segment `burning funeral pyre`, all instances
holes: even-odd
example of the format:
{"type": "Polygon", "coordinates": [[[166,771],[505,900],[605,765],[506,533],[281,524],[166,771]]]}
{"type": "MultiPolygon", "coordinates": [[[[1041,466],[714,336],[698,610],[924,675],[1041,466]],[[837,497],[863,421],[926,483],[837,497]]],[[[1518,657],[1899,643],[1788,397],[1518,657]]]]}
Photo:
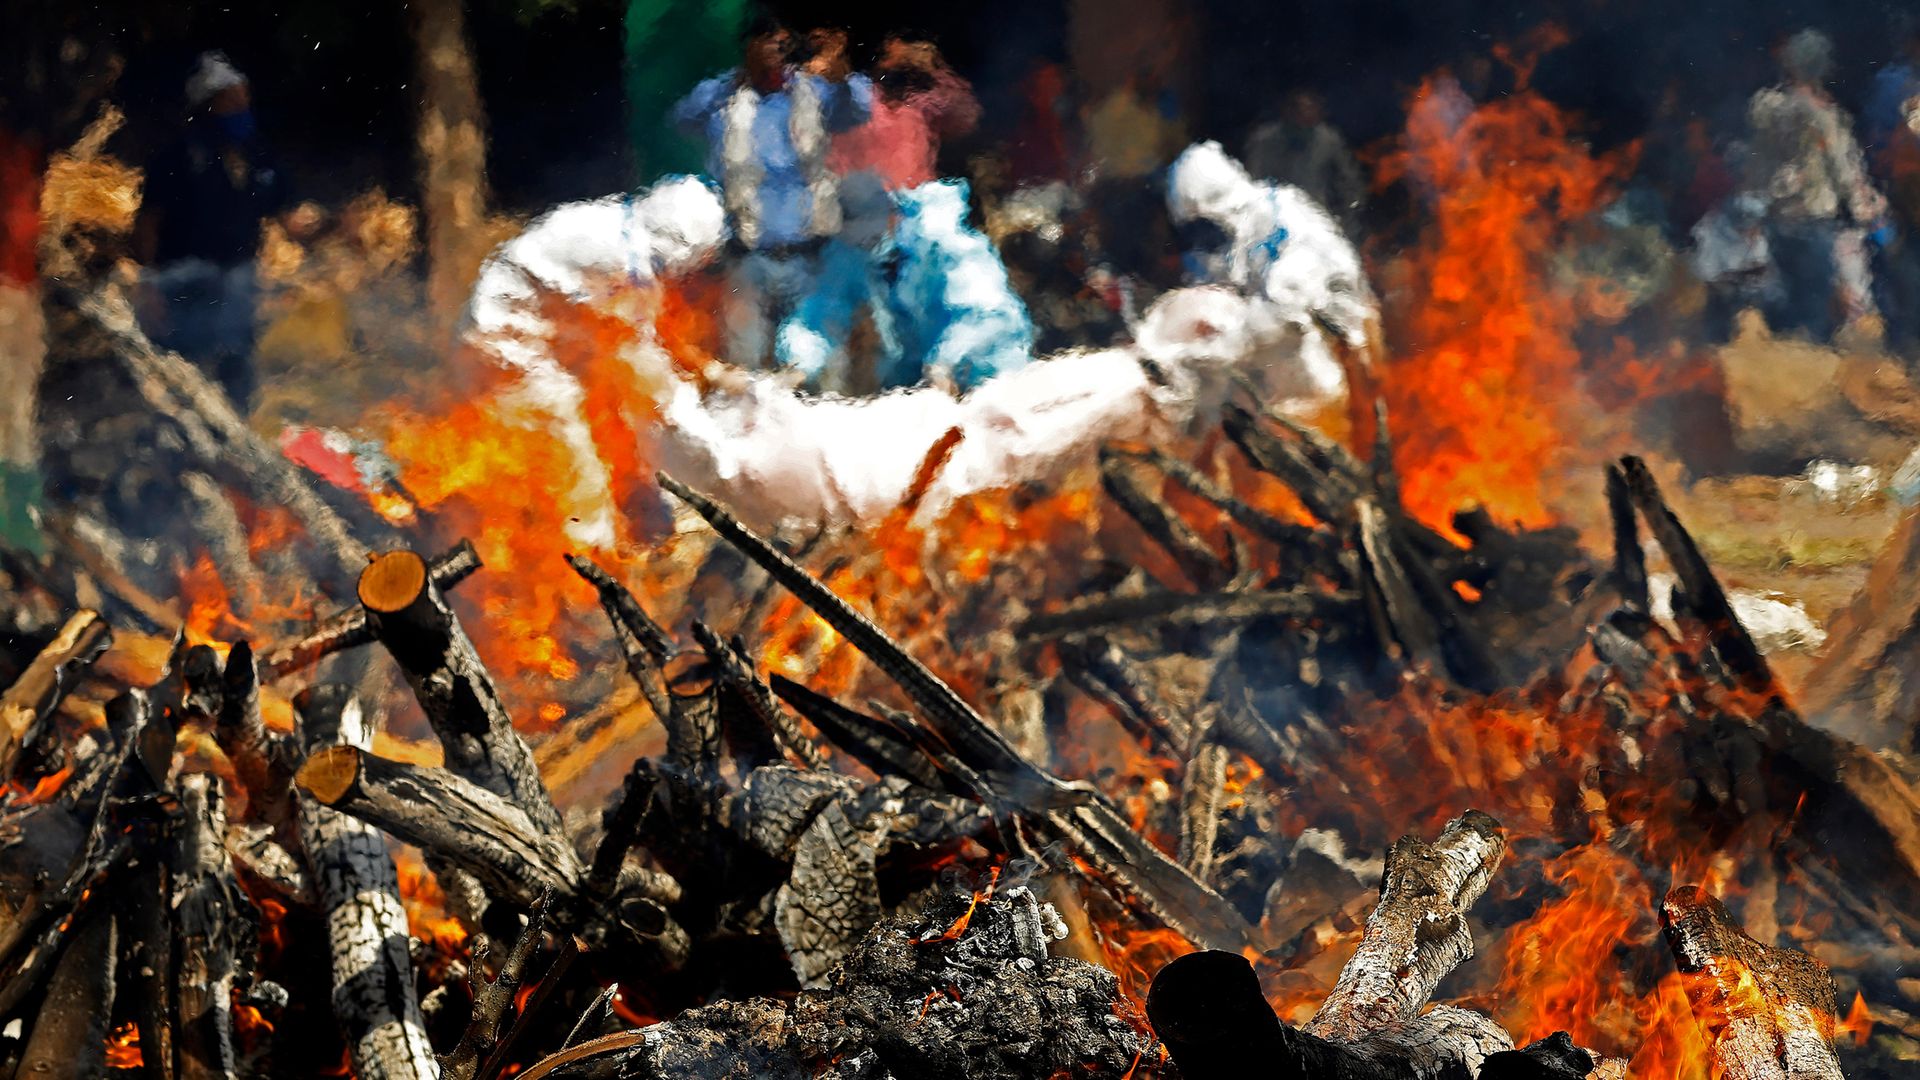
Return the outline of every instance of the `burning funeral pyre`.
{"type": "MultiPolygon", "coordinates": [[[[1579,149],[1556,109],[1525,89],[1453,126],[1412,123],[1400,169],[1425,177],[1443,221],[1409,257],[1429,301],[1397,333],[1413,350],[1369,384],[1378,313],[1362,280],[1240,339],[1251,305],[1228,289],[1177,290],[1130,346],[1061,355],[958,398],[924,388],[862,403],[715,383],[696,284],[675,282],[637,322],[520,293],[558,362],[497,363],[445,409],[385,409],[379,446],[266,445],[199,370],[145,338],[113,286],[50,285],[50,398],[87,401],[109,377],[139,409],[68,413],[47,435],[69,462],[144,448],[139,467],[82,461],[99,486],[47,513],[53,557],[2,561],[19,650],[0,707],[0,1068],[18,1076],[705,1077],[1839,1077],[1899,1076],[1920,1053],[1920,1018],[1906,1014],[1920,907],[1920,795],[1906,763],[1806,723],[1647,460],[1599,453],[1587,485],[1606,543],[1553,524],[1545,462],[1584,435],[1555,405],[1577,370],[1576,311],[1537,280],[1552,244],[1601,203],[1623,162],[1579,149]],[[1316,356],[1304,381],[1352,387],[1318,414],[1245,379],[1257,346],[1316,356]],[[96,507],[155,504],[198,557],[179,566],[96,507]]],[[[1898,657],[1912,604],[1895,594],[1858,652],[1898,657]]]]}
{"type": "MultiPolygon", "coordinates": [[[[1565,530],[1516,530],[1469,511],[1435,529],[1406,511],[1385,410],[1363,456],[1248,397],[1226,404],[1210,466],[1159,448],[1111,445],[1096,463],[1101,498],[1065,486],[960,501],[933,527],[896,517],[874,530],[769,540],[708,493],[659,477],[684,512],[667,560],[525,566],[582,611],[599,602],[627,686],[596,676],[593,701],[520,723],[482,658],[457,597],[496,571],[467,542],[429,558],[398,545],[368,555],[339,509],[264,454],[187,367],[81,301],[113,353],[254,487],[306,526],[279,540],[358,574],[354,601],[272,641],[249,642],[247,628],[289,622],[258,601],[204,591],[179,608],[116,573],[96,523],[63,524],[87,564],[64,582],[10,568],[22,598],[92,595],[99,610],[72,614],[6,690],[4,1045],[17,1074],[647,1076],[1790,1076],[1887,1075],[1914,1022],[1879,1007],[1906,958],[1920,884],[1920,797],[1895,763],[1803,723],[1651,470],[1629,457],[1604,470],[1614,549],[1597,558],[1565,530]],[[614,781],[599,758],[638,729],[665,735],[614,781]],[[1048,547],[1078,552],[1085,573],[1063,587],[1048,547]],[[1662,572],[1678,581],[1658,618],[1648,581],[1662,572]],[[424,739],[401,734],[407,696],[425,719],[424,739]]],[[[266,566],[270,556],[237,520],[234,544],[266,566]]]]}

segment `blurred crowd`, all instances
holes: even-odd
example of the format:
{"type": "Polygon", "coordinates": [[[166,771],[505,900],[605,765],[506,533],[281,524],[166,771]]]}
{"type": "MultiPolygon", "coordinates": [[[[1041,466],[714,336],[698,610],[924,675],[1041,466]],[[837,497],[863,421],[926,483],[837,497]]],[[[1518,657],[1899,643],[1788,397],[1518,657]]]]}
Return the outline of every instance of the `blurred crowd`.
{"type": "MultiPolygon", "coordinates": [[[[1015,116],[997,117],[991,141],[972,135],[983,119],[979,99],[931,41],[903,33],[885,37],[855,65],[846,32],[826,25],[796,29],[763,18],[741,34],[738,66],[683,88],[661,121],[698,146],[727,213],[725,357],[742,368],[779,367],[804,387],[861,391],[942,378],[961,388],[1050,352],[1123,341],[1151,298],[1194,277],[1191,237],[1178,236],[1167,209],[1165,171],[1193,136],[1175,72],[1148,64],[1091,101],[1076,99],[1076,81],[1060,63],[1037,59],[1018,81],[1015,116]],[[902,275],[918,278],[916,298],[901,292],[902,275]]],[[[1743,124],[1718,126],[1674,84],[1639,139],[1637,165],[1619,199],[1590,224],[1569,261],[1640,284],[1649,302],[1683,283],[1706,300],[1689,308],[1683,331],[1705,342],[1726,339],[1740,310],[1758,309],[1771,330],[1823,341],[1862,332],[1905,354],[1920,338],[1920,32],[1878,69],[1857,116],[1827,91],[1835,61],[1831,41],[1809,28],[1776,43],[1777,83],[1751,89],[1743,124]]],[[[193,71],[180,136],[151,163],[136,251],[147,268],[142,312],[158,338],[204,365],[243,404],[253,392],[247,357],[253,325],[255,223],[274,216],[296,237],[316,226],[298,213],[248,106],[246,77],[215,53],[193,71]]],[[[1384,199],[1370,163],[1328,118],[1322,95],[1303,87],[1281,95],[1238,141],[1237,156],[1253,179],[1288,185],[1326,209],[1353,239],[1376,235],[1383,258],[1405,234],[1408,201],[1384,199]]],[[[1426,123],[1459,126],[1501,78],[1485,55],[1467,55],[1441,72],[1412,105],[1426,123]]],[[[1640,321],[1673,323],[1675,316],[1654,304],[1640,321]]]]}

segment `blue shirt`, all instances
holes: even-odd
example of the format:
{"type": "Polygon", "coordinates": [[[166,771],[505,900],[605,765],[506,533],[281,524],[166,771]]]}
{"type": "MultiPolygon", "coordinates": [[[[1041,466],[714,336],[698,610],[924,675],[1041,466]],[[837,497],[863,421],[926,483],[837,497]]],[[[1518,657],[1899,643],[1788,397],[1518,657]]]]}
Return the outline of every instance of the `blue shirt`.
{"type": "MultiPolygon", "coordinates": [[[[826,132],[842,132],[866,123],[871,111],[872,85],[866,77],[855,73],[839,84],[809,74],[789,72],[787,84],[777,91],[761,95],[752,124],[752,147],[762,172],[757,193],[759,232],[756,245],[763,248],[788,245],[812,239],[813,198],[806,167],[793,144],[791,130],[793,100],[791,89],[797,79],[809,82],[819,103],[826,132]]],[[[736,180],[727,176],[724,156],[728,103],[743,84],[737,69],[702,81],[672,109],[675,125],[707,138],[707,169],[726,189],[736,180]]],[[[829,148],[821,146],[822,159],[829,148]]]]}

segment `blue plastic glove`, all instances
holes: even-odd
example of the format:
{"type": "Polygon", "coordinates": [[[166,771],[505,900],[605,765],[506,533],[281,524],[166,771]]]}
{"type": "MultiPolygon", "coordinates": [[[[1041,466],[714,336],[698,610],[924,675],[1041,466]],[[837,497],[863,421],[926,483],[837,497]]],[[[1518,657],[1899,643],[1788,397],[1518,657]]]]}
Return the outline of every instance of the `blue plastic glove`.
{"type": "Polygon", "coordinates": [[[1892,244],[1896,236],[1893,225],[1888,222],[1882,221],[1868,233],[1867,239],[1875,248],[1884,249],[1892,244]]]}

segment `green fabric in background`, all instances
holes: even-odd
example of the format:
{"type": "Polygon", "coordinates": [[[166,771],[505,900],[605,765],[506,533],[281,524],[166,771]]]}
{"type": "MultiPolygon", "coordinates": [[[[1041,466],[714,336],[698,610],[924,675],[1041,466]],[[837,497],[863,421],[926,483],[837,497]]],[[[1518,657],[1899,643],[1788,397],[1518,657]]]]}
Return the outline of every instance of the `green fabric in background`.
{"type": "Polygon", "coordinates": [[[43,477],[36,466],[0,461],[0,547],[35,555],[45,554],[46,547],[39,520],[43,491],[43,477]]]}
{"type": "Polygon", "coordinates": [[[682,135],[668,120],[669,109],[700,80],[739,65],[740,35],[749,19],[757,13],[754,0],[631,0],[625,15],[625,90],[638,184],[644,185],[670,173],[696,173],[704,171],[706,148],[703,140],[682,135]]]}

